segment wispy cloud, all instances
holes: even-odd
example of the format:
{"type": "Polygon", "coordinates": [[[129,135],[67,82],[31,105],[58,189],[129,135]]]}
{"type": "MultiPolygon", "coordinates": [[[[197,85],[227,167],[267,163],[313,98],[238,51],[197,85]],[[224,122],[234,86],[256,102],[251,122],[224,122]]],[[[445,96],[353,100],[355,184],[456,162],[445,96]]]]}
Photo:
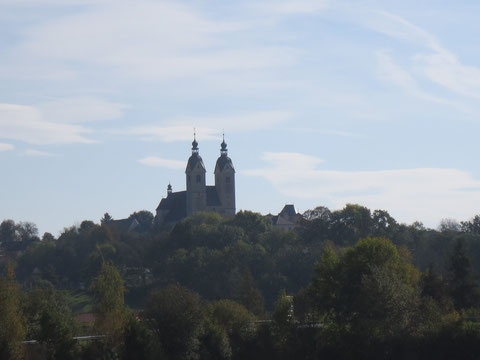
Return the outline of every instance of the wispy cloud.
{"type": "MultiPolygon", "coordinates": [[[[49,5],[62,6],[83,5],[93,3],[98,0],[0,0],[0,5],[18,6],[22,7],[25,6],[42,6],[49,5]]],[[[105,1],[111,1],[109,0],[102,0],[105,1]]]]}
{"type": "Polygon", "coordinates": [[[263,111],[265,112],[246,113],[237,115],[202,117],[183,117],[164,121],[164,125],[159,126],[153,125],[140,126],[124,129],[116,129],[114,133],[140,135],[142,140],[148,141],[157,140],[166,142],[191,140],[194,127],[196,130],[197,136],[199,140],[207,140],[218,139],[221,135],[224,128],[227,133],[251,131],[270,128],[273,126],[287,122],[292,117],[291,113],[279,111],[263,111]]]}
{"type": "MultiPolygon", "coordinates": [[[[144,141],[160,141],[164,142],[187,141],[192,139],[194,128],[193,126],[161,126],[147,125],[133,128],[118,130],[114,130],[113,132],[118,134],[137,135],[144,141]]],[[[196,127],[197,140],[208,140],[217,139],[221,133],[221,129],[216,129],[196,127]]]]}
{"type": "MultiPolygon", "coordinates": [[[[425,49],[421,52],[417,53],[413,56],[414,66],[415,70],[425,76],[431,81],[457,94],[477,99],[480,98],[480,68],[462,64],[455,54],[444,47],[436,37],[425,30],[409,22],[405,19],[399,16],[383,11],[377,11],[374,16],[369,17],[367,21],[369,26],[376,31],[383,33],[391,37],[418,45],[425,49]]],[[[428,100],[432,100],[432,98],[425,97],[425,93],[418,93],[417,90],[416,94],[421,95],[428,100]]],[[[388,59],[384,56],[383,61],[388,59]]],[[[407,80],[411,85],[411,81],[407,80]]]]}
{"type": "Polygon", "coordinates": [[[315,134],[327,135],[331,135],[341,137],[354,138],[364,136],[362,135],[363,134],[346,131],[338,130],[326,130],[315,128],[285,128],[284,130],[288,132],[293,132],[315,134]]]}
{"type": "Polygon", "coordinates": [[[0,143],[0,152],[13,150],[14,148],[14,146],[10,144],[4,143],[0,143]]]}
{"type": "Polygon", "coordinates": [[[26,156],[33,157],[57,157],[58,155],[53,153],[42,151],[34,149],[26,149],[23,154],[26,156]]]}
{"type": "Polygon", "coordinates": [[[166,159],[158,157],[152,156],[148,157],[146,157],[142,159],[138,160],[138,162],[144,165],[154,167],[159,167],[177,170],[185,168],[185,161],[166,159]]]}
{"type": "Polygon", "coordinates": [[[480,210],[480,180],[474,179],[469,173],[454,169],[444,169],[426,168],[391,170],[365,171],[332,171],[319,169],[319,165],[323,163],[322,159],[299,153],[265,153],[262,159],[268,163],[266,168],[243,171],[243,174],[251,176],[261,176],[271,183],[277,191],[291,199],[309,200],[312,206],[320,204],[332,205],[336,207],[341,207],[346,203],[359,203],[370,207],[387,209],[404,221],[412,221],[419,220],[435,225],[442,217],[467,218],[476,213],[480,210]],[[469,192],[464,189],[474,189],[469,192]]]}
{"type": "Polygon", "coordinates": [[[122,111],[126,106],[121,104],[113,103],[100,99],[92,98],[63,98],[35,105],[0,104],[0,139],[6,139],[17,140],[36,145],[53,144],[91,143],[95,141],[88,136],[92,134],[93,130],[78,123],[110,120],[122,116],[122,111]]]}
{"type": "Polygon", "coordinates": [[[128,106],[118,103],[114,103],[101,99],[90,97],[74,97],[72,98],[63,98],[39,104],[38,107],[45,119],[52,122],[61,123],[76,123],[91,122],[109,120],[120,118],[123,114],[123,110],[127,108],[128,106]]]}
{"type": "Polygon", "coordinates": [[[422,67],[425,74],[430,80],[454,92],[471,98],[480,99],[480,67],[462,65],[455,55],[448,51],[443,51],[430,54],[420,54],[415,57],[418,65],[422,67]]]}
{"type": "Polygon", "coordinates": [[[407,71],[395,63],[394,59],[385,51],[378,51],[376,54],[378,65],[378,75],[380,79],[391,83],[397,86],[407,93],[418,98],[429,101],[453,106],[463,110],[464,108],[462,105],[456,102],[433,95],[421,89],[413,76],[407,71]]]}
{"type": "MultiPolygon", "coordinates": [[[[44,62],[47,58],[49,63],[64,69],[66,75],[69,70],[77,71],[75,64],[98,67],[97,70],[103,70],[120,77],[147,80],[160,80],[190,77],[204,77],[208,75],[229,72],[240,72],[288,65],[296,55],[294,50],[286,46],[243,44],[226,37],[250,28],[248,21],[239,22],[205,18],[203,13],[194,7],[172,1],[158,1],[139,0],[134,3],[123,1],[118,2],[104,1],[90,3],[74,14],[52,19],[39,25],[33,26],[24,32],[25,41],[15,48],[9,59],[34,59],[33,64],[44,62]]],[[[28,64],[20,63],[23,67],[28,68],[28,64]]]]}
{"type": "Polygon", "coordinates": [[[251,5],[256,11],[261,11],[266,13],[270,15],[277,13],[285,15],[302,14],[313,14],[326,9],[329,7],[331,1],[327,0],[276,0],[274,1],[268,0],[260,2],[256,1],[251,5]]]}
{"type": "Polygon", "coordinates": [[[0,138],[23,141],[27,143],[40,145],[47,144],[91,143],[94,141],[84,135],[89,134],[93,131],[81,126],[69,124],[56,123],[45,120],[40,110],[36,107],[30,106],[11,104],[0,104],[0,138]]]}

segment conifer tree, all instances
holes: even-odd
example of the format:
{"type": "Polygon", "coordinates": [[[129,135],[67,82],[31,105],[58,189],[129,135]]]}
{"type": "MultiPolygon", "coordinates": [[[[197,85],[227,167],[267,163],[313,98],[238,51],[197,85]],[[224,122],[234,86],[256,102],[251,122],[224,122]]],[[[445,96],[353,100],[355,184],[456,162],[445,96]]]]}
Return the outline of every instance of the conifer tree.
{"type": "Polygon", "coordinates": [[[458,240],[455,244],[449,260],[449,291],[457,310],[471,308],[479,305],[480,300],[480,289],[474,279],[473,272],[470,260],[467,254],[462,240],[458,240]]]}

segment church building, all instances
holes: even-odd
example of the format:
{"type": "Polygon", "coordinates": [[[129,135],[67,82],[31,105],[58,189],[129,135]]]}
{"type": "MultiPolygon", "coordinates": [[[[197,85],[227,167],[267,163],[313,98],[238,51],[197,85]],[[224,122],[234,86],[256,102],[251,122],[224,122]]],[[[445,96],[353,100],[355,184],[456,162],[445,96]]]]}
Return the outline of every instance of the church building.
{"type": "Polygon", "coordinates": [[[224,139],[221,144],[220,156],[217,160],[214,172],[215,182],[215,186],[206,186],[206,169],[199,152],[198,144],[195,137],[192,143],[192,154],[188,160],[185,172],[186,176],[186,191],[172,192],[172,186],[169,184],[167,188],[167,196],[161,200],[156,210],[155,222],[159,225],[172,225],[186,217],[191,215],[199,211],[213,211],[227,217],[235,216],[235,171],[232,161],[228,156],[227,145],[224,139]]]}

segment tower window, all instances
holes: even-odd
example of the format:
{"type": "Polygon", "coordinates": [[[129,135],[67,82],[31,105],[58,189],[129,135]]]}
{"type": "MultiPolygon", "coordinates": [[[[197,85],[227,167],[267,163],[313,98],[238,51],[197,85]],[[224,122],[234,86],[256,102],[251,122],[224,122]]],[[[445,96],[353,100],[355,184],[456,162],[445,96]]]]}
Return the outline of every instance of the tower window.
{"type": "Polygon", "coordinates": [[[230,177],[226,177],[225,181],[226,181],[227,184],[230,183],[230,177]]]}
{"type": "Polygon", "coordinates": [[[196,177],[196,183],[200,183],[201,181],[201,177],[202,176],[198,175],[196,177]]]}
{"type": "Polygon", "coordinates": [[[191,181],[190,176],[191,175],[188,175],[187,178],[188,183],[190,183],[190,179],[191,181]]]}

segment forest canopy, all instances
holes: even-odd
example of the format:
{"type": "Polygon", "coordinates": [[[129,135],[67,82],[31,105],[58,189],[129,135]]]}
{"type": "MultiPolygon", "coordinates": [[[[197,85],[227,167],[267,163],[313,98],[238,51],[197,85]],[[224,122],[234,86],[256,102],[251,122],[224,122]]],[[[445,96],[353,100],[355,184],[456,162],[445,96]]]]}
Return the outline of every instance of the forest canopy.
{"type": "Polygon", "coordinates": [[[334,357],[350,358],[395,357],[409,351],[446,358],[462,344],[465,350],[478,347],[480,332],[477,314],[480,310],[480,291],[478,280],[480,269],[480,216],[458,223],[450,219],[443,220],[437,230],[425,228],[421,223],[400,224],[384,210],[372,210],[359,205],[350,204],[335,212],[321,206],[307,211],[292,231],[281,231],[273,226],[270,218],[250,211],[240,211],[232,218],[224,218],[215,213],[197,213],[168,229],[155,227],[152,213],[142,210],[131,215],[140,225],[136,231],[125,231],[109,225],[113,219],[106,213],[98,223],[86,219],[80,225],[65,228],[57,238],[47,232],[40,238],[35,224],[5,220],[0,225],[0,246],[5,274],[0,282],[0,293],[12,289],[0,318],[16,326],[16,338],[0,334],[0,345],[13,356],[19,352],[18,342],[29,337],[41,342],[45,358],[87,358],[109,353],[126,358],[142,353],[143,358],[264,358],[276,354],[276,358],[290,358],[296,354],[303,354],[305,358],[334,357]],[[72,338],[84,334],[102,334],[103,338],[80,347],[72,338]],[[96,320],[88,330],[75,320],[81,313],[93,313],[96,320]]]}

